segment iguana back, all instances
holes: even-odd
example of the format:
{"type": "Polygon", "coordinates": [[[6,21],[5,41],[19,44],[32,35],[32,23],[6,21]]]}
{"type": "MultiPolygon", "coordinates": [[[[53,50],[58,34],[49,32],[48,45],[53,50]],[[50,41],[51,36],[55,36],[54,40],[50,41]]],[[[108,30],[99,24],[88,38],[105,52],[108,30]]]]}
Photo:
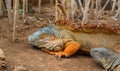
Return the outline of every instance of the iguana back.
{"type": "Polygon", "coordinates": [[[112,25],[108,25],[100,24],[99,26],[95,24],[90,24],[90,23],[82,25],[83,24],[78,24],[80,25],[73,23],[75,22],[71,22],[70,20],[58,20],[55,24],[54,29],[55,27],[57,31],[63,31],[64,29],[64,32],[59,33],[63,35],[63,36],[67,36],[65,35],[70,36],[68,37],[80,43],[81,45],[81,50],[88,52],[90,52],[90,48],[91,49],[95,47],[104,47],[112,49],[116,51],[120,52],[120,47],[119,49],[120,43],[120,35],[119,30],[120,32],[120,27],[118,26],[112,25]]]}

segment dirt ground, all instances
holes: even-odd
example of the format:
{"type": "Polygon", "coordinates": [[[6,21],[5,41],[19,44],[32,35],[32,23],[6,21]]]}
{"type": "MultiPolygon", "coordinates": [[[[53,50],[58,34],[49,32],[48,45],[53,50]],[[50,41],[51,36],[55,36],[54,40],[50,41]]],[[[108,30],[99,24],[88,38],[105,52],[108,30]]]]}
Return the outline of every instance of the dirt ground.
{"type": "Polygon", "coordinates": [[[16,31],[17,29],[17,35],[16,33],[17,38],[16,42],[13,42],[12,39],[12,26],[10,26],[8,22],[8,18],[0,18],[0,48],[3,49],[4,52],[6,57],[7,65],[7,71],[13,71],[11,70],[15,67],[13,66],[21,65],[27,68],[28,70],[33,71],[105,71],[97,64],[96,64],[94,60],[89,56],[82,55],[78,55],[78,54],[73,56],[69,58],[56,58],[55,56],[51,55],[48,54],[32,47],[33,46],[29,44],[27,38],[28,40],[28,36],[30,35],[38,29],[43,27],[47,25],[48,22],[47,21],[48,17],[52,22],[54,16],[50,12],[54,10],[48,8],[50,8],[48,5],[46,9],[46,7],[42,8],[42,13],[35,15],[37,14],[30,14],[27,16],[28,18],[25,24],[23,23],[21,19],[20,18],[18,22],[17,20],[16,31]],[[40,18],[38,19],[40,20],[36,19],[34,21],[34,15],[40,18]],[[33,17],[30,17],[31,16],[33,17]]]}

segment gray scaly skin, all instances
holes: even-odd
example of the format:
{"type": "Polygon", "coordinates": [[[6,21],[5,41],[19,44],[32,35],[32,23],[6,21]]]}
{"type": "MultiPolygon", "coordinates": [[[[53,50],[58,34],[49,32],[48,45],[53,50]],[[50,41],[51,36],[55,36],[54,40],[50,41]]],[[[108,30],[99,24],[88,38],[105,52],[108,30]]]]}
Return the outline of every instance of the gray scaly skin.
{"type": "Polygon", "coordinates": [[[103,66],[102,67],[109,71],[112,71],[116,66],[120,65],[120,54],[118,54],[118,53],[106,48],[101,47],[99,48],[95,48],[91,49],[90,53],[93,58],[99,63],[103,66]]]}
{"type": "Polygon", "coordinates": [[[92,48],[95,47],[100,47],[101,45],[105,47],[107,47],[111,49],[113,49],[113,45],[117,44],[117,42],[118,42],[120,38],[119,39],[119,35],[109,35],[111,36],[106,35],[98,34],[93,34],[95,33],[91,34],[83,33],[75,31],[73,32],[69,30],[67,30],[64,28],[61,29],[63,30],[58,29],[57,30],[54,26],[50,25],[49,26],[41,29],[32,34],[28,39],[29,43],[33,45],[38,47],[39,48],[44,48],[51,51],[59,51],[63,49],[64,49],[64,44],[69,41],[75,41],[82,45],[81,48],[81,50],[84,50],[91,53],[91,56],[101,63],[103,67],[103,68],[111,70],[115,67],[120,64],[120,55],[112,51],[105,48],[92,48]],[[53,41],[51,41],[52,39],[53,36],[55,40],[53,41]],[[113,39],[109,39],[111,38],[112,36],[112,38],[113,39]],[[96,36],[98,37],[93,37],[96,36]],[[112,40],[112,44],[111,41],[111,40],[112,40]],[[105,45],[108,44],[110,45],[105,45]],[[107,38],[109,37],[110,37],[110,38],[107,38]]]}
{"type": "Polygon", "coordinates": [[[28,39],[29,43],[33,45],[38,47],[39,48],[45,49],[43,48],[53,51],[58,51],[64,49],[63,45],[67,42],[69,41],[73,41],[72,40],[69,35],[68,36],[64,30],[62,31],[57,31],[54,27],[53,29],[53,25],[49,25],[49,26],[39,30],[34,33],[30,36],[29,37],[28,39]],[[53,41],[52,42],[52,38],[53,36],[55,40],[53,41]]]}

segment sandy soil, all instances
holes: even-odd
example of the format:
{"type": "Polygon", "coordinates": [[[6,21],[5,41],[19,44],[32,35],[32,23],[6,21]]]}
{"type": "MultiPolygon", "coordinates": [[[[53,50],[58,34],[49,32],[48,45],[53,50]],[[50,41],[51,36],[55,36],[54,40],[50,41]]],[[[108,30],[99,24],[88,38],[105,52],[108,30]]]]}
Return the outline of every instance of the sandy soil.
{"type": "MultiPolygon", "coordinates": [[[[28,36],[34,32],[38,29],[43,27],[47,25],[47,19],[48,17],[51,21],[53,17],[54,16],[50,13],[52,10],[46,7],[42,9],[42,13],[40,14],[33,14],[44,20],[37,20],[31,21],[30,18],[26,20],[28,20],[26,24],[23,24],[21,19],[20,18],[18,22],[17,20],[17,26],[16,24],[17,31],[17,35],[16,33],[17,38],[16,42],[13,42],[12,39],[12,26],[9,25],[8,20],[7,18],[1,18],[0,21],[0,48],[3,49],[4,52],[6,56],[7,66],[7,71],[11,71],[12,70],[14,66],[21,65],[25,67],[29,70],[34,71],[105,71],[97,64],[96,64],[94,60],[89,56],[81,55],[77,54],[69,58],[56,58],[55,56],[51,55],[48,54],[32,47],[33,46],[29,44],[27,40],[28,36]]],[[[32,15],[29,15],[26,17],[30,16],[32,15]]],[[[34,18],[33,15],[32,18],[34,18]]]]}

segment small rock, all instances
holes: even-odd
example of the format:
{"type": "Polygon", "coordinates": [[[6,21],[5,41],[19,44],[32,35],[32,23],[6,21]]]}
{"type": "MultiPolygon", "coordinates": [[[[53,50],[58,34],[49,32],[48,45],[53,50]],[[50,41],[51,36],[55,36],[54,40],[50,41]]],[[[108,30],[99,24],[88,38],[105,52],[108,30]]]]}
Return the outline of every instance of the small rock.
{"type": "Polygon", "coordinates": [[[0,49],[0,70],[7,68],[7,64],[6,64],[4,52],[3,53],[2,49],[0,49]]]}
{"type": "Polygon", "coordinates": [[[37,18],[41,21],[45,20],[42,18],[41,18],[37,18]]]}
{"type": "Polygon", "coordinates": [[[37,19],[33,17],[29,17],[27,18],[33,22],[37,21],[35,20],[37,19]]]}
{"type": "Polygon", "coordinates": [[[0,60],[5,60],[5,56],[3,51],[2,50],[1,48],[0,51],[0,60]]]}
{"type": "Polygon", "coordinates": [[[14,66],[16,67],[12,70],[15,71],[28,71],[25,67],[21,66],[14,66]]]}
{"type": "Polygon", "coordinates": [[[0,71],[7,68],[7,66],[6,61],[0,60],[0,71]]]}

